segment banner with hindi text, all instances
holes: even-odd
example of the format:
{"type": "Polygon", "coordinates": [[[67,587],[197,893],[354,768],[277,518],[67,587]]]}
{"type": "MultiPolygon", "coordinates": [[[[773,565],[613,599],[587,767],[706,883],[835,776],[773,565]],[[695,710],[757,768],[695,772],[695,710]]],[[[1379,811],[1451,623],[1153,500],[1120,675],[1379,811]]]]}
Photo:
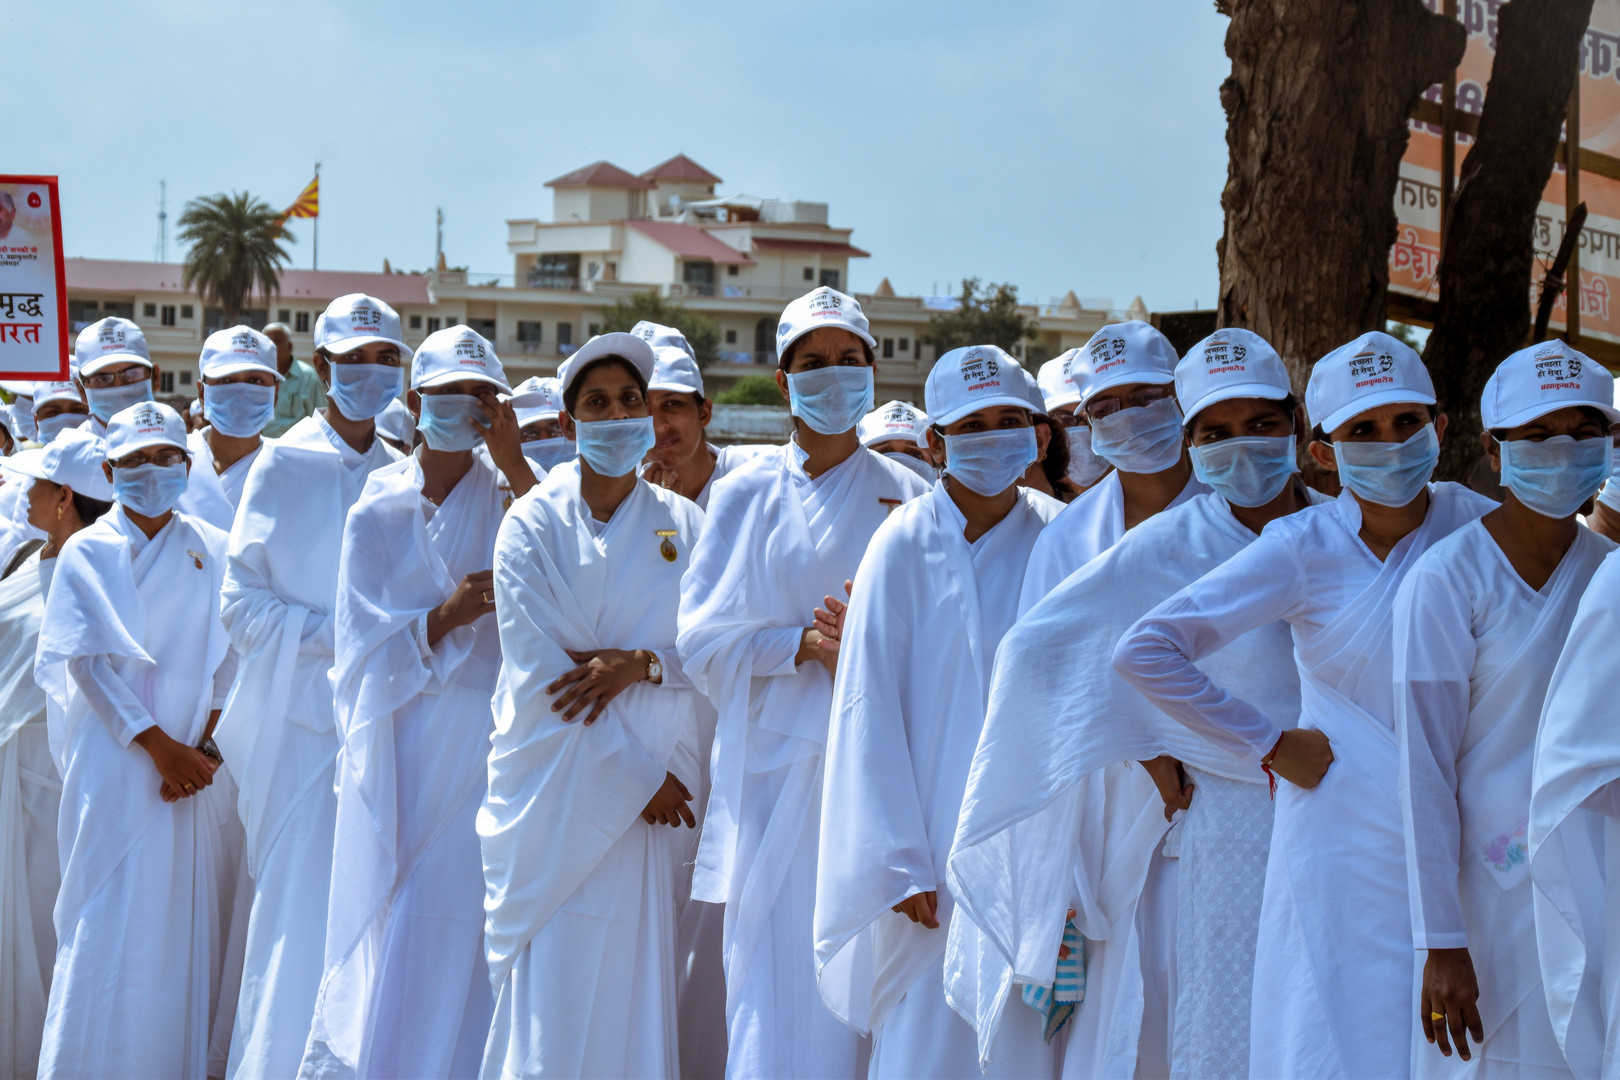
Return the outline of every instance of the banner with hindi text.
{"type": "Polygon", "coordinates": [[[57,180],[56,176],[0,175],[0,378],[31,381],[64,380],[69,377],[67,300],[57,180]]]}

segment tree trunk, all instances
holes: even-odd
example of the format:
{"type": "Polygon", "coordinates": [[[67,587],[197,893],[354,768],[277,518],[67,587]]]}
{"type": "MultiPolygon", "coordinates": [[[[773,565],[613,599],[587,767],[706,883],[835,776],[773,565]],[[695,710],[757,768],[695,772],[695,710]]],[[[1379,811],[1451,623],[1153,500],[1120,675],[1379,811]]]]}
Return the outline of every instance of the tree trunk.
{"type": "Polygon", "coordinates": [[[1436,324],[1425,351],[1425,359],[1450,424],[1437,473],[1443,479],[1468,480],[1481,460],[1479,397],[1495,365],[1527,341],[1531,317],[1532,231],[1537,208],[1551,173],[1574,80],[1580,40],[1590,18],[1594,0],[1512,0],[1498,10],[1498,45],[1476,138],[1463,163],[1443,245],[1436,324]]]}
{"type": "Polygon", "coordinates": [[[1394,200],[1399,164],[1408,142],[1408,117],[1423,92],[1458,64],[1467,41],[1463,25],[1429,12],[1419,0],[1226,0],[1217,6],[1232,16],[1225,43],[1233,70],[1220,89],[1228,121],[1229,173],[1222,199],[1226,228],[1217,249],[1220,265],[1219,325],[1246,327],[1266,338],[1284,358],[1300,389],[1314,360],[1365,331],[1384,327],[1389,252],[1396,230],[1394,200]]]}

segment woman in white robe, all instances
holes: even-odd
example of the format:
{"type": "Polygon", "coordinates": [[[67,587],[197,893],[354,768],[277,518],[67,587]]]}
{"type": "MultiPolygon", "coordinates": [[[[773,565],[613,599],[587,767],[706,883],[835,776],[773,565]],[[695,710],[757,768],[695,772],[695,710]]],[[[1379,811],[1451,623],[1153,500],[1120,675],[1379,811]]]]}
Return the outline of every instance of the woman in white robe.
{"type": "Polygon", "coordinates": [[[54,916],[58,942],[39,1066],[40,1076],[124,1076],[198,1078],[207,1075],[219,868],[198,832],[211,826],[195,795],[210,783],[215,766],[202,748],[229,680],[228,641],[215,606],[224,567],[225,535],[206,523],[171,511],[185,481],[185,422],[170,408],[147,401],[114,414],[108,425],[108,469],[120,506],[66,543],[51,583],[40,636],[35,675],[52,700],[50,743],[63,775],[60,845],[62,880],[54,916]]]}
{"type": "Polygon", "coordinates": [[[103,443],[86,432],[62,436],[53,448],[20,451],[2,463],[10,482],[26,492],[30,520],[48,536],[0,585],[0,1076],[10,1080],[35,1076],[55,950],[52,915],[60,880],[57,829],[62,783],[49,749],[47,726],[48,699],[34,678],[34,661],[49,582],[63,543],[109,510],[112,490],[102,471],[103,443]]]}
{"type": "Polygon", "coordinates": [[[325,967],[301,1072],[304,1077],[471,1077],[477,1074],[493,1006],[483,940],[483,874],[475,817],[486,788],[491,699],[501,655],[490,601],[495,535],[507,506],[535,483],[521,450],[516,417],[495,395],[509,389],[492,344],[463,325],[430,334],[413,356],[411,401],[424,443],[412,456],[372,472],[345,525],[335,616],[333,681],[340,746],[332,883],[328,905],[325,967]]]}
{"type": "Polygon", "coordinates": [[[1613,378],[1593,361],[1555,339],[1519,351],[1504,360],[1484,387],[1481,405],[1487,453],[1505,488],[1503,505],[1437,544],[1417,562],[1395,599],[1395,664],[1397,727],[1402,753],[1400,785],[1414,943],[1422,962],[1417,1013],[1423,1039],[1414,1039],[1415,1076],[1466,1075],[1483,1076],[1570,1076],[1548,1015],[1538,968],[1527,840],[1533,748],[1547,686],[1582,593],[1613,544],[1576,523],[1575,514],[1608,476],[1613,378]]]}
{"type": "Polygon", "coordinates": [[[1317,431],[1309,451],[1320,466],[1338,471],[1346,489],[1336,500],[1274,521],[1248,547],[1150,612],[1125,635],[1116,651],[1116,669],[1168,715],[1290,782],[1278,790],[1255,961],[1250,1074],[1262,1077],[1402,1077],[1410,1071],[1413,989],[1402,832],[1395,790],[1398,771],[1390,640],[1394,593],[1417,558],[1433,544],[1495,505],[1457,484],[1429,483],[1445,421],[1434,413],[1432,382],[1415,351],[1383,333],[1371,332],[1327,355],[1313,367],[1305,404],[1317,431]],[[1238,637],[1280,619],[1291,627],[1301,686],[1300,730],[1290,730],[1209,678],[1197,664],[1238,637]]]}
{"type": "MultiPolygon", "coordinates": [[[[856,576],[839,650],[823,787],[814,930],[820,993],[833,1013],[856,1030],[874,1036],[870,1077],[981,1076],[974,1029],[947,1004],[944,985],[946,933],[959,917],[944,872],[974,748],[978,744],[996,646],[1014,619],[1025,562],[1039,532],[1063,505],[1018,483],[1038,452],[1032,410],[1016,360],[993,345],[947,351],[936,363],[925,385],[932,439],[946,456],[945,479],[892,514],[873,537],[856,576]]],[[[1006,1025],[983,1075],[1015,1077],[1051,1076],[1054,1060],[1036,1013],[1027,1011],[1006,1025]]]]}
{"type": "Polygon", "coordinates": [[[496,1004],[481,1069],[486,1078],[674,1076],[677,1070],[674,884],[680,837],[669,827],[694,824],[681,776],[696,772],[694,694],[673,651],[680,576],[702,525],[702,513],[688,500],[638,479],[635,468],[654,439],[644,392],[653,357],[641,338],[617,332],[592,338],[563,365],[564,430],[580,443],[580,459],[553,467],[541,485],[517,503],[499,528],[494,565],[494,601],[502,651],[487,796],[476,820],[484,858],[487,951],[496,1004]]]}
{"type": "Polygon", "coordinates": [[[728,1076],[851,1075],[858,1066],[859,1040],[821,1003],[811,948],[821,776],[836,653],[813,626],[816,608],[851,579],[873,533],[892,509],[927,489],[916,474],[858,445],[857,425],[872,404],[874,359],[868,324],[855,299],[823,286],[790,304],[778,325],[779,383],[795,416],[793,441],[724,478],[712,493],[707,523],[682,584],[679,651],[691,678],[718,711],[709,798],[694,876],[693,897],[724,905],[728,1076]]]}
{"type": "Polygon", "coordinates": [[[401,344],[398,316],[382,302],[356,293],[333,301],[317,323],[317,363],[332,379],[329,404],[262,448],[249,473],[232,530],[221,612],[241,664],[221,721],[217,741],[239,787],[238,812],[245,831],[247,865],[255,886],[245,948],[244,970],[230,1049],[228,1076],[277,1080],[295,1075],[305,1046],[324,963],[326,914],[335,819],[334,768],[339,745],[329,673],[334,659],[334,618],[342,529],[370,473],[399,457],[375,435],[374,417],[400,392],[401,364],[411,353],[401,344]]]}
{"type": "MultiPolygon", "coordinates": [[[[968,941],[954,970],[979,978],[952,989],[977,1006],[982,1048],[994,1034],[1008,991],[1007,982],[1051,986],[1065,908],[1072,908],[1088,954],[1085,999],[1077,1009],[1063,1064],[1069,1076],[1128,1076],[1138,1073],[1147,1017],[1140,898],[1155,850],[1176,851],[1179,881],[1170,931],[1176,970],[1168,1053],[1169,1074],[1179,1077],[1236,1076],[1247,1071],[1251,971],[1272,817],[1266,779],[1256,764],[1185,729],[1149,703],[1112,670],[1118,640],[1140,616],[1250,544],[1265,524],[1323,499],[1297,481],[1296,454],[1307,432],[1282,362],[1263,340],[1244,330],[1223,330],[1195,346],[1176,366],[1177,398],[1188,418],[1187,439],[1197,475],[1215,489],[1156,515],[1076,572],[1019,620],[999,652],[989,710],[949,867],[961,901],[995,944],[1000,962],[985,970],[966,962],[968,941]],[[1167,782],[1159,793],[1137,760],[1167,782]],[[1166,838],[1170,806],[1183,811],[1166,838]]],[[[1200,663],[1199,668],[1287,728],[1298,718],[1299,690],[1286,624],[1276,623],[1256,629],[1200,663]]]]}

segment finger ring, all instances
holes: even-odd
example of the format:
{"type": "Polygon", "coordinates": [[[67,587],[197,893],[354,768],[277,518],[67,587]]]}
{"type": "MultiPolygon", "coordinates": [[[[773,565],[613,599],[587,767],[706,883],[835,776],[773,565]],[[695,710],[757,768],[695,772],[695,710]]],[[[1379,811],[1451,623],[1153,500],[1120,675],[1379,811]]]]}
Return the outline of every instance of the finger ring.
{"type": "Polygon", "coordinates": [[[1430,1016],[1431,1021],[1441,1021],[1445,1020],[1445,1014],[1440,1012],[1431,1011],[1430,1016]]]}
{"type": "Polygon", "coordinates": [[[482,595],[484,603],[492,603],[494,600],[492,590],[484,590],[482,595]]]}
{"type": "Polygon", "coordinates": [[[188,793],[194,791],[194,786],[187,782],[184,786],[184,790],[188,792],[188,793]]]}

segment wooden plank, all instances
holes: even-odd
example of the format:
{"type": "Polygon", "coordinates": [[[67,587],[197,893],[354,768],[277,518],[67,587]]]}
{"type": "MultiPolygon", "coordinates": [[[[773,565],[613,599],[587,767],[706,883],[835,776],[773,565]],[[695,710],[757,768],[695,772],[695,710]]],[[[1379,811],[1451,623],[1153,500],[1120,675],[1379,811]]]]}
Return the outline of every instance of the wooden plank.
{"type": "MultiPolygon", "coordinates": [[[[1579,154],[1581,171],[1620,181],[1620,158],[1581,148],[1579,154]]],[[[1412,118],[1426,124],[1444,127],[1444,115],[1440,105],[1427,99],[1420,99],[1412,114],[1412,118]]],[[[1472,114],[1458,110],[1452,110],[1457,132],[1477,137],[1478,118],[1472,114]]],[[[1565,143],[1561,142],[1557,150],[1560,160],[1568,160],[1569,150],[1565,143]]]]}

